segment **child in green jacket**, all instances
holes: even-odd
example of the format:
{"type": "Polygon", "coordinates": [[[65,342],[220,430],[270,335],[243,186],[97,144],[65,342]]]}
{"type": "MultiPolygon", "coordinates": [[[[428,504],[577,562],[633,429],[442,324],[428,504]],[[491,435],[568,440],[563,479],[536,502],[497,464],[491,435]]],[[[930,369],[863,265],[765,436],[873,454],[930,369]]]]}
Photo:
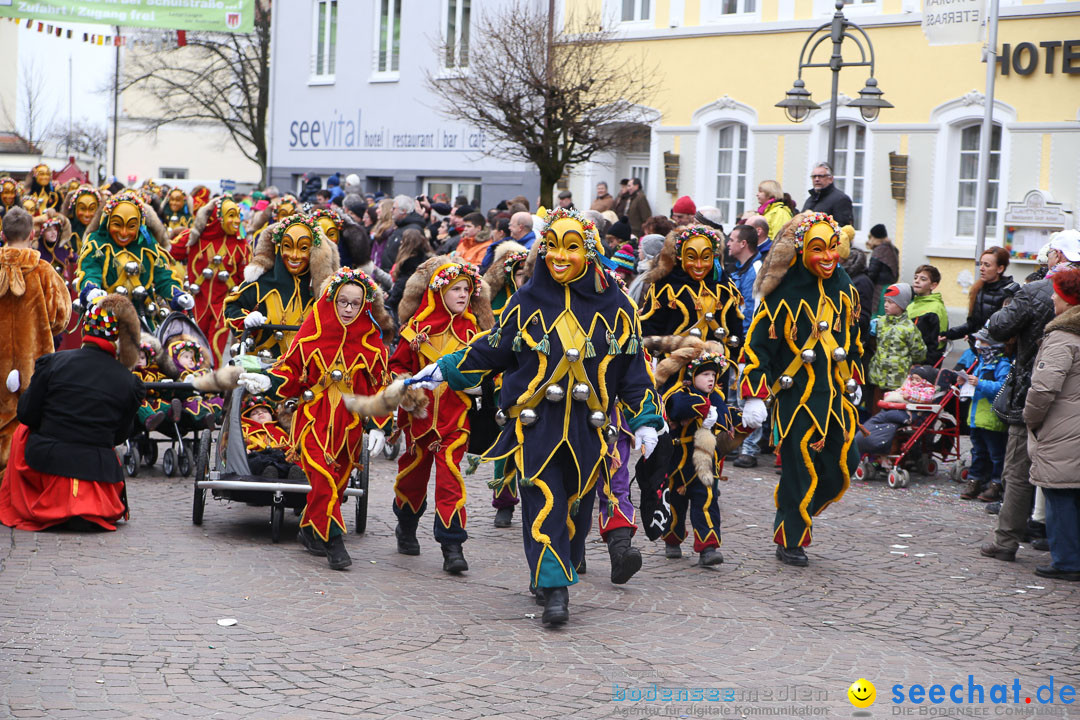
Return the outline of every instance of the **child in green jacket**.
{"type": "Polygon", "coordinates": [[[948,330],[948,318],[945,306],[940,293],[935,292],[941,279],[940,271],[932,265],[924,264],[915,269],[912,287],[914,295],[911,302],[906,309],[907,316],[914,322],[922,337],[927,350],[926,364],[936,365],[945,352],[945,342],[938,339],[948,330]]]}
{"type": "Polygon", "coordinates": [[[905,311],[912,301],[913,293],[911,285],[904,283],[889,285],[884,294],[885,315],[874,319],[872,331],[878,339],[877,351],[869,364],[868,381],[881,393],[897,389],[902,385],[911,365],[924,362],[927,354],[926,346],[920,333],[905,311]]]}

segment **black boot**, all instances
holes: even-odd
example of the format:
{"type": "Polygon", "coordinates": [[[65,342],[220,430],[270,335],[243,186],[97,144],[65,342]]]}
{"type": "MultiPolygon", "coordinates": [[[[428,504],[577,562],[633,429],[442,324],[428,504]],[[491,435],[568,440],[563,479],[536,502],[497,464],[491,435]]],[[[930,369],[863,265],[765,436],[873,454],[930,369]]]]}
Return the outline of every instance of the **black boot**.
{"type": "Polygon", "coordinates": [[[499,528],[507,528],[511,526],[514,510],[513,506],[506,506],[497,509],[496,515],[494,521],[494,527],[499,528]]]}
{"type": "Polygon", "coordinates": [[[342,534],[330,538],[326,545],[326,551],[329,567],[335,570],[343,570],[352,564],[351,558],[347,552],[342,534]]]}
{"type": "Polygon", "coordinates": [[[581,562],[577,566],[576,570],[579,575],[583,575],[587,573],[587,567],[586,558],[583,556],[581,562]]]}
{"type": "Polygon", "coordinates": [[[706,567],[722,564],[724,560],[720,551],[716,548],[712,547],[707,547],[699,555],[699,565],[706,567]]]}
{"type": "Polygon", "coordinates": [[[611,582],[615,584],[624,584],[642,567],[642,557],[639,550],[631,546],[632,529],[628,527],[621,527],[612,530],[608,535],[607,542],[611,565],[611,582]]]}
{"type": "Polygon", "coordinates": [[[546,601],[545,589],[538,587],[530,587],[530,592],[533,594],[536,605],[543,607],[546,601]]]}
{"type": "Polygon", "coordinates": [[[321,539],[316,536],[311,526],[306,526],[301,528],[298,534],[297,539],[309,553],[318,556],[327,556],[325,544],[321,539]]]}
{"type": "Polygon", "coordinates": [[[568,601],[568,587],[554,587],[552,588],[538,588],[544,592],[545,600],[544,610],[541,622],[545,625],[555,626],[564,624],[569,620],[568,601]]]}
{"type": "Polygon", "coordinates": [[[420,546],[416,536],[416,528],[414,527],[407,529],[399,522],[395,529],[395,536],[397,540],[397,551],[401,554],[415,556],[420,554],[420,546]]]}
{"type": "Polygon", "coordinates": [[[776,558],[786,564],[799,567],[806,567],[809,563],[808,558],[801,547],[786,548],[782,546],[778,545],[776,551],[776,558]]]}
{"type": "Polygon", "coordinates": [[[469,567],[463,553],[461,544],[442,544],[442,551],[444,558],[443,570],[451,574],[459,574],[468,571],[469,567]]]}

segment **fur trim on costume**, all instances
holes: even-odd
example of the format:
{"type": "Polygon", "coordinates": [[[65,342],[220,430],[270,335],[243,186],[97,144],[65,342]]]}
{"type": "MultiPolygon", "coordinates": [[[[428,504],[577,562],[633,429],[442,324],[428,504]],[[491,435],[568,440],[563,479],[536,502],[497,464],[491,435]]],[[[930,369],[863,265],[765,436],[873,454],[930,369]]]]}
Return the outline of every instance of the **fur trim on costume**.
{"type": "Polygon", "coordinates": [[[98,301],[101,306],[117,317],[119,328],[119,334],[117,340],[117,359],[130,370],[136,367],[138,361],[141,326],[137,312],[129,299],[125,296],[117,294],[110,294],[105,296],[98,301]]]}
{"type": "Polygon", "coordinates": [[[272,230],[275,226],[267,226],[259,234],[252,257],[244,271],[244,279],[249,282],[256,280],[263,274],[272,270],[274,266],[276,253],[272,240],[272,230]]]}
{"type": "Polygon", "coordinates": [[[199,238],[209,222],[209,217],[214,208],[214,202],[212,200],[199,209],[191,226],[187,239],[186,247],[192,247],[196,245],[199,238]]]}
{"type": "Polygon", "coordinates": [[[1059,330],[1071,333],[1071,334],[1080,335],[1080,306],[1074,306],[1067,309],[1048,323],[1045,327],[1044,332],[1044,336],[1055,330],[1059,330]]]}
{"type": "MultiPolygon", "coordinates": [[[[741,426],[736,426],[730,433],[722,431],[716,434],[716,452],[718,456],[722,457],[740,448],[743,442],[751,433],[746,430],[740,430],[741,426]]],[[[727,480],[723,476],[720,480],[727,480]]]]}
{"type": "MultiPolygon", "coordinates": [[[[447,263],[458,262],[446,255],[438,255],[424,261],[407,281],[398,306],[398,321],[403,325],[415,314],[423,299],[431,279],[438,268],[447,263]]],[[[488,330],[495,324],[490,302],[491,294],[487,283],[481,279],[481,292],[470,299],[470,309],[476,318],[477,326],[482,330],[488,330]]]]}
{"type": "Polygon", "coordinates": [[[521,252],[521,253],[529,252],[525,247],[512,240],[505,240],[496,246],[492,262],[483,277],[492,296],[496,296],[504,288],[506,281],[506,275],[503,263],[508,254],[521,252]]]}
{"type": "Polygon", "coordinates": [[[423,418],[427,416],[428,396],[421,388],[405,386],[405,375],[396,379],[385,388],[370,396],[344,395],[345,407],[352,413],[365,417],[376,417],[392,414],[399,406],[414,417],[423,418]]]}
{"type": "Polygon", "coordinates": [[[532,277],[536,264],[538,260],[539,250],[542,243],[539,237],[537,237],[530,249],[528,256],[525,262],[525,270],[526,280],[532,277]]]}
{"type": "Polygon", "coordinates": [[[163,348],[161,342],[152,333],[142,332],[140,338],[140,351],[142,346],[146,345],[150,347],[153,356],[150,361],[157,363],[160,360],[163,348]]]}
{"type": "MultiPolygon", "coordinates": [[[[158,363],[159,367],[166,376],[174,379],[178,379],[182,373],[181,368],[177,366],[166,347],[163,346],[162,352],[160,353],[158,363]]],[[[168,338],[170,346],[180,342],[187,341],[203,347],[203,343],[199,341],[196,337],[186,333],[182,333],[168,338]]],[[[206,350],[201,350],[205,354],[206,350]]]]}
{"type": "Polygon", "coordinates": [[[755,299],[759,301],[778,287],[789,269],[796,261],[795,231],[808,213],[801,213],[794,216],[783,228],[778,237],[774,239],[771,247],[758,271],[754,286],[753,294],[755,299]]]}
{"type": "Polygon", "coordinates": [[[704,340],[690,336],[647,336],[642,339],[643,346],[655,355],[665,355],[656,366],[654,373],[657,384],[662,384],[675,375],[703,352],[706,344],[704,340]]]}
{"type": "Polygon", "coordinates": [[[70,237],[72,233],[70,221],[66,215],[51,208],[46,210],[40,215],[33,217],[33,229],[35,240],[38,240],[38,235],[42,227],[47,223],[54,220],[59,221],[60,225],[57,238],[57,246],[70,246],[70,237]]]}
{"type": "Polygon", "coordinates": [[[216,370],[210,370],[192,379],[191,382],[195,389],[201,392],[221,393],[235,389],[238,385],[238,379],[243,370],[238,366],[226,366],[216,370]]]}
{"type": "Polygon", "coordinates": [[[696,475],[700,482],[708,487],[712,487],[715,477],[715,458],[717,438],[711,429],[701,427],[695,433],[693,439],[693,445],[692,460],[696,475]]]}

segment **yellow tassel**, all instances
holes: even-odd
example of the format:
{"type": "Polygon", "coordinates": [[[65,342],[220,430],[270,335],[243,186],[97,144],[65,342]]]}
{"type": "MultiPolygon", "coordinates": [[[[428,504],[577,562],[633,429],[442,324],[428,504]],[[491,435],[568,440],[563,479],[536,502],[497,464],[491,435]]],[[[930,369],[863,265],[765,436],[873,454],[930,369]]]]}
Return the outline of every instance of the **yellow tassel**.
{"type": "Polygon", "coordinates": [[[770,324],[769,331],[769,339],[774,340],[778,339],[775,326],[775,320],[770,324]]]}

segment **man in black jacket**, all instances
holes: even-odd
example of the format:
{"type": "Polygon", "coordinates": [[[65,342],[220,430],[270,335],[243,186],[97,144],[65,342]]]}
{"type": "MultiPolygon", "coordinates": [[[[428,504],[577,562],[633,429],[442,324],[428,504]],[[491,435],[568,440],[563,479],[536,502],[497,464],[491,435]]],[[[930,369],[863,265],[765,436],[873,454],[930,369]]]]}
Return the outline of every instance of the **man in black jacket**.
{"type": "Polygon", "coordinates": [[[813,187],[801,211],[806,212],[819,212],[829,214],[842,227],[846,225],[854,225],[854,218],[851,198],[833,184],[833,171],[827,163],[817,163],[812,172],[811,177],[813,187]]]}
{"type": "Polygon", "coordinates": [[[392,215],[396,228],[388,240],[382,252],[380,264],[383,270],[390,272],[396,260],[402,237],[406,229],[414,227],[424,233],[427,224],[423,216],[415,211],[415,200],[407,195],[398,195],[394,197],[392,215]]]}
{"type": "Polygon", "coordinates": [[[82,348],[44,355],[36,361],[33,379],[17,405],[20,425],[13,442],[10,462],[0,492],[0,523],[25,530],[40,530],[78,517],[112,531],[115,522],[126,515],[123,472],[113,447],[126,441],[133,431],[135,415],[146,392],[141,381],[131,373],[139,352],[139,320],[132,303],[122,295],[107,295],[87,311],[82,348]]]}

